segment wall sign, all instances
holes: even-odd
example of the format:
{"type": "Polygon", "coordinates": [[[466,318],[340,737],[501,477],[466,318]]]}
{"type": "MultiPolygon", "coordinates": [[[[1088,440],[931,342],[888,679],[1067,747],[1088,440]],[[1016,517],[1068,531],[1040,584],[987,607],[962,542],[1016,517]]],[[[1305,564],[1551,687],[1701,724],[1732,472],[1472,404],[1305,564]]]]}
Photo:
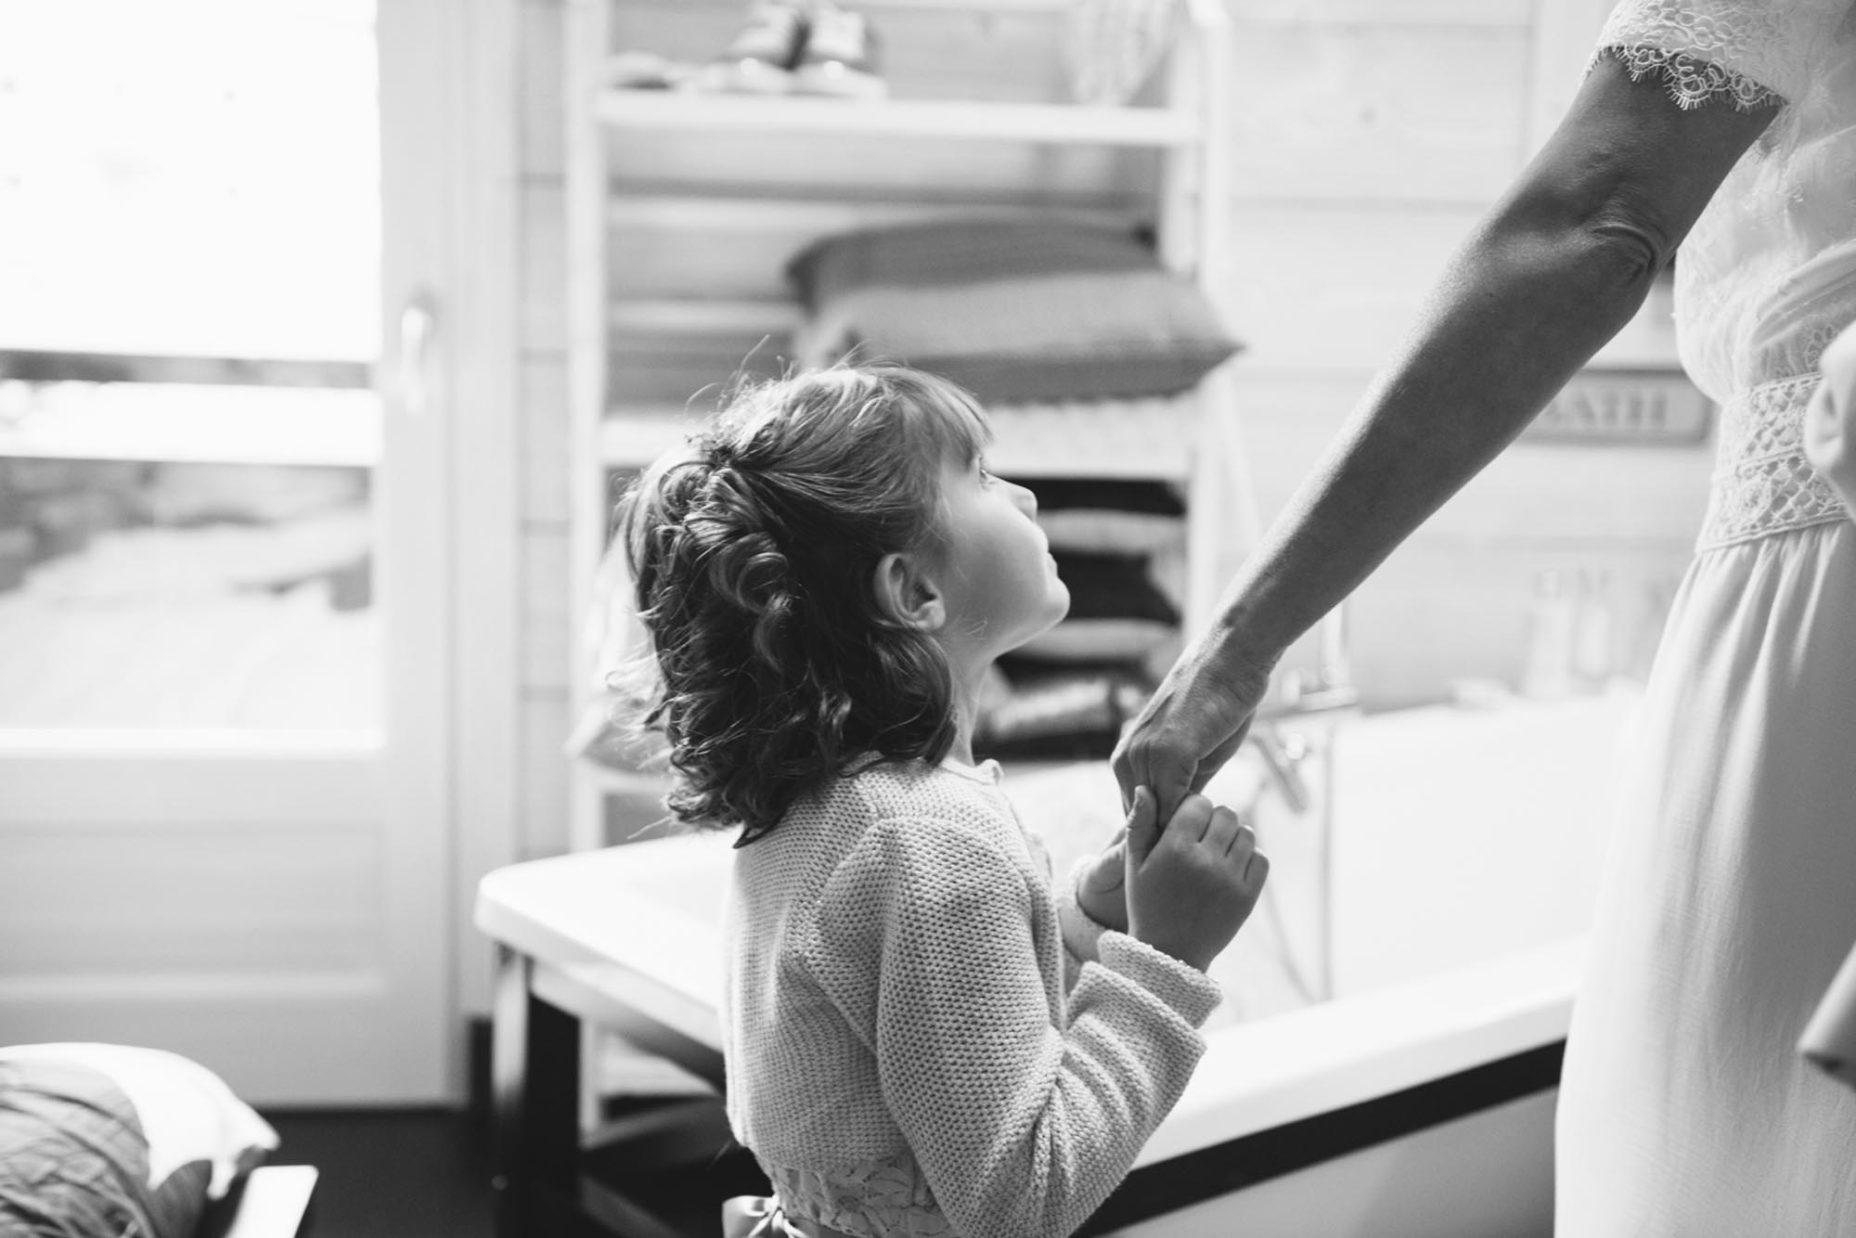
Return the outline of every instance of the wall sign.
{"type": "Polygon", "coordinates": [[[1523,433],[1525,440],[1538,441],[1651,445],[1686,445],[1706,442],[1713,415],[1713,403],[1680,372],[1587,371],[1574,377],[1523,433]]]}

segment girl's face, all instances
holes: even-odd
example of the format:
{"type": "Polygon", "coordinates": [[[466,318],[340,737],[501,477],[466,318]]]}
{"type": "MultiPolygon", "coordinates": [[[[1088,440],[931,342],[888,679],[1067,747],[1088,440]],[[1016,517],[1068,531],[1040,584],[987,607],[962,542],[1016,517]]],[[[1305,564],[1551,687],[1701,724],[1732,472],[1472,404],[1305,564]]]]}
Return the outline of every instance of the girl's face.
{"type": "Polygon", "coordinates": [[[947,617],[943,637],[986,659],[1007,652],[1056,624],[1068,611],[1071,599],[1048,550],[1048,540],[1035,521],[1036,499],[1028,489],[990,475],[978,458],[965,462],[947,461],[942,466],[939,529],[943,542],[934,556],[947,617]]]}

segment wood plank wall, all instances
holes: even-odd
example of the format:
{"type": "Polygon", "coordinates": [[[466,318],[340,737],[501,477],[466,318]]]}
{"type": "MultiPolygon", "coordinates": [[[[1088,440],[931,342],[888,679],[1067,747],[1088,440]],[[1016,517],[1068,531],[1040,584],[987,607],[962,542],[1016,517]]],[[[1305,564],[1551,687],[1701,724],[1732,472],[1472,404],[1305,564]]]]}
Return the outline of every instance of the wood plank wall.
{"type": "MultiPolygon", "coordinates": [[[[1236,373],[1263,517],[1278,511],[1412,318],[1447,256],[1530,155],[1539,135],[1541,99],[1567,95],[1567,37],[1552,0],[1246,0],[1235,6],[1238,160],[1234,199],[1236,330],[1250,345],[1236,373]]],[[[1548,573],[1602,582],[1613,616],[1614,661],[1639,668],[1687,555],[1705,495],[1708,449],[1523,444],[1495,463],[1355,596],[1351,627],[1356,676],[1371,702],[1385,705],[1436,698],[1458,677],[1518,677],[1537,593],[1548,573]]],[[[561,0],[522,0],[519,63],[521,118],[521,596],[523,601],[521,851],[527,857],[564,849],[567,811],[562,746],[569,726],[568,647],[579,617],[567,614],[567,437],[562,166],[561,0]]],[[[1054,89],[1052,61],[1030,62],[1009,25],[994,27],[995,55],[976,54],[972,28],[950,44],[883,14],[894,70],[940,94],[1054,89]]],[[[1022,156],[983,167],[1003,191],[1034,195],[1041,178],[1097,178],[1110,192],[1140,172],[1134,165],[1070,166],[1022,156]]],[[[752,292],[724,281],[763,286],[777,265],[703,264],[684,267],[680,276],[719,296],[752,292]]],[[[725,37],[733,15],[706,5],[709,27],[675,26],[686,45],[653,49],[693,57],[725,37]]],[[[662,277],[644,248],[619,245],[634,279],[662,277]]],[[[917,166],[925,188],[942,170],[917,166]]]]}

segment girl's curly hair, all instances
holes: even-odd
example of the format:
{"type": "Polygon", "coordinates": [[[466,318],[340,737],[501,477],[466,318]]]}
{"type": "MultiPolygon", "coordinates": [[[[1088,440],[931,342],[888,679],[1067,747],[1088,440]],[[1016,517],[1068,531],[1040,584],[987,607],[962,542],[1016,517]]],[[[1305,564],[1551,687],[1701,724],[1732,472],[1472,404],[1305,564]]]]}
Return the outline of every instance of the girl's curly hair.
{"type": "Polygon", "coordinates": [[[841,366],[740,388],[686,451],[658,461],[627,491],[618,508],[618,531],[634,578],[639,613],[652,638],[659,690],[643,721],[665,733],[679,778],[666,803],[676,818],[695,826],[742,829],[741,846],[769,832],[795,800],[866,756],[939,762],[954,739],[950,671],[937,645],[925,635],[890,621],[878,605],[874,573],[884,556],[929,546],[938,535],[939,476],[943,461],[970,462],[990,437],[983,414],[971,396],[947,380],[900,365],[841,366]]]}

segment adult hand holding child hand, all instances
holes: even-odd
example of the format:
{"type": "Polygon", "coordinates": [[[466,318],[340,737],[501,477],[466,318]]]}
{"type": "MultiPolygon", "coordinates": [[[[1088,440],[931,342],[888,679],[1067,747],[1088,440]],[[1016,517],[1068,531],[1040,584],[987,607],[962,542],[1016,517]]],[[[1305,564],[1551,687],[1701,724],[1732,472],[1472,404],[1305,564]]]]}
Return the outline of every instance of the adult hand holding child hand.
{"type": "Polygon", "coordinates": [[[1804,415],[1804,452],[1816,471],[1834,486],[1852,515],[1856,517],[1856,323],[1843,330],[1824,351],[1820,361],[1823,378],[1804,415]]]}
{"type": "Polygon", "coordinates": [[[1154,793],[1144,786],[1136,788],[1133,808],[1123,844],[1124,883],[1129,935],[1202,971],[1230,943],[1253,909],[1269,873],[1269,859],[1257,850],[1254,832],[1228,807],[1216,806],[1199,794],[1188,794],[1165,826],[1158,823],[1154,793]]]}

